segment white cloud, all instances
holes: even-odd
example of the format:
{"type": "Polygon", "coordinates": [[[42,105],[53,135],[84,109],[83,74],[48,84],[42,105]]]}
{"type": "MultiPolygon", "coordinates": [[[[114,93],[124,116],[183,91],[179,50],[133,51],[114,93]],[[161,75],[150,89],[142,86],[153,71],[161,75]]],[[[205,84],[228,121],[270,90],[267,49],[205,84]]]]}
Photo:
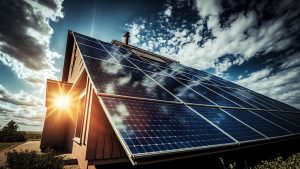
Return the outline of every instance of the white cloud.
{"type": "Polygon", "coordinates": [[[221,3],[220,5],[221,1],[219,0],[197,0],[196,3],[196,5],[199,11],[200,16],[205,17],[211,15],[218,15],[222,10],[221,3]]]}
{"type": "Polygon", "coordinates": [[[30,92],[22,91],[8,91],[0,83],[0,125],[5,125],[8,121],[13,120],[17,122],[21,126],[21,130],[41,130],[42,125],[44,118],[45,109],[44,104],[45,86],[47,78],[56,79],[56,74],[58,71],[54,65],[56,59],[61,58],[61,55],[49,48],[50,42],[53,32],[50,22],[57,21],[61,18],[63,18],[62,6],[63,0],[38,0],[34,1],[30,0],[12,0],[8,1],[0,1],[0,13],[1,17],[6,19],[1,20],[0,33],[0,62],[9,67],[16,74],[18,78],[34,86],[36,90],[30,92]]]}
{"type": "Polygon", "coordinates": [[[58,19],[63,17],[62,8],[62,0],[40,0],[36,1],[24,0],[13,0],[6,3],[3,1],[0,2],[0,8],[5,8],[0,10],[5,12],[1,13],[2,17],[7,19],[2,21],[2,25],[0,28],[0,61],[4,64],[12,68],[19,78],[24,79],[33,84],[45,82],[46,77],[54,78],[58,70],[54,66],[54,60],[62,56],[49,48],[50,40],[54,31],[50,26],[50,21],[57,21],[58,19]]]}
{"type": "Polygon", "coordinates": [[[164,12],[164,14],[168,17],[170,17],[172,12],[171,9],[172,11],[172,6],[169,6],[164,12]]]}
{"type": "MultiPolygon", "coordinates": [[[[267,8],[265,4],[257,4],[257,9],[252,8],[248,10],[232,14],[225,19],[222,18],[222,25],[220,19],[221,13],[228,10],[222,8],[221,1],[213,0],[198,0],[195,5],[201,19],[195,23],[188,27],[182,23],[176,23],[166,22],[167,17],[164,13],[158,16],[160,25],[152,26],[144,20],[140,23],[134,22],[130,28],[134,27],[139,38],[134,45],[141,47],[178,60],[183,64],[204,70],[211,68],[220,75],[230,68],[235,65],[241,65],[249,60],[253,60],[271,53],[283,52],[277,56],[278,60],[269,59],[272,61],[268,67],[263,67],[262,63],[257,64],[260,70],[240,77],[238,83],[271,97],[293,105],[299,107],[299,79],[299,64],[300,66],[299,52],[290,55],[285,51],[299,45],[296,40],[297,30],[300,28],[299,11],[289,10],[293,8],[293,3],[283,3],[283,0],[272,4],[272,8],[276,8],[274,17],[266,19],[261,17],[267,8]],[[277,63],[281,63],[280,70],[272,68],[273,61],[277,63]],[[156,33],[145,33],[144,28],[156,33]],[[144,29],[137,29],[142,25],[144,29]]],[[[176,10],[175,5],[171,12],[176,10]]]]}
{"type": "MultiPolygon", "coordinates": [[[[245,77],[235,82],[248,88],[265,95],[280,101],[284,102],[300,109],[300,80],[299,78],[300,66],[297,67],[294,67],[281,69],[274,73],[270,73],[275,70],[268,68],[264,69],[251,73],[245,77]]],[[[293,58],[289,56],[288,60],[292,60],[293,58]]]]}
{"type": "Polygon", "coordinates": [[[27,106],[37,106],[42,105],[41,99],[34,96],[23,91],[18,92],[20,93],[14,94],[13,94],[8,91],[0,84],[0,101],[16,105],[27,106]]]}
{"type": "Polygon", "coordinates": [[[130,35],[130,41],[129,43],[133,45],[135,45],[139,43],[140,41],[140,37],[141,39],[140,33],[141,29],[144,29],[145,28],[144,24],[138,25],[140,24],[134,23],[129,25],[128,24],[130,35]]]}
{"type": "MultiPolygon", "coordinates": [[[[44,105],[44,99],[39,98],[28,93],[23,91],[17,92],[19,93],[13,94],[8,91],[0,84],[0,114],[1,116],[0,123],[3,127],[8,121],[12,120],[16,121],[19,125],[28,126],[37,126],[41,127],[41,125],[44,119],[45,108],[44,105]]],[[[41,130],[41,128],[38,129],[41,130]]]]}

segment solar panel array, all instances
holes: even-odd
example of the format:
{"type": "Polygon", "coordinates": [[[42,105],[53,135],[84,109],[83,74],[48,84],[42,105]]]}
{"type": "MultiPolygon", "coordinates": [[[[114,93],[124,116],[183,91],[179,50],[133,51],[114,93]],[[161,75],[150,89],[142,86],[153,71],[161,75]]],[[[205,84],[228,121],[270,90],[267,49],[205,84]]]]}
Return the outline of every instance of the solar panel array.
{"type": "Polygon", "coordinates": [[[202,71],[187,67],[178,63],[161,63],[144,58],[135,54],[125,47],[121,47],[79,34],[74,31],[74,37],[79,48],[88,73],[100,97],[110,121],[126,151],[133,158],[192,150],[205,149],[261,140],[269,140],[274,138],[292,136],[300,133],[300,114],[298,109],[255,92],[202,71]]]}

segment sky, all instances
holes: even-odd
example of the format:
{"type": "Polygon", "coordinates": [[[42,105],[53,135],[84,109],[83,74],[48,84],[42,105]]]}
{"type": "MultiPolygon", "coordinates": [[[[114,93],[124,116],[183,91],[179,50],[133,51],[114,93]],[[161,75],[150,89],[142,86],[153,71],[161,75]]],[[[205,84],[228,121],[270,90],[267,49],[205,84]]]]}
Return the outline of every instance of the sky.
{"type": "Polygon", "coordinates": [[[75,0],[0,0],[0,125],[4,126],[8,121],[13,120],[19,124],[20,130],[33,131],[42,131],[45,111],[45,91],[46,79],[61,79],[67,35],[67,31],[71,30],[109,42],[114,39],[122,42],[122,35],[128,31],[131,35],[129,44],[175,59],[188,66],[203,70],[246,87],[275,99],[286,103],[300,109],[300,1],[296,0],[170,0],[163,1],[159,0],[144,1],[140,0],[87,0],[83,1],[75,0]]]}

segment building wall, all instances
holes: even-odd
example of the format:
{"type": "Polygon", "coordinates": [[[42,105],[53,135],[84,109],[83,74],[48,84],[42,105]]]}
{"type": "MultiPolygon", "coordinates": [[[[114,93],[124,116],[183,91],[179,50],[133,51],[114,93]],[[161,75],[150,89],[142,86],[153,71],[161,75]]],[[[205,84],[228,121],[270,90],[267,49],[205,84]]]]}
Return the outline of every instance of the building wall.
{"type": "Polygon", "coordinates": [[[74,42],[73,46],[71,59],[68,78],[68,83],[75,83],[78,79],[82,73],[84,69],[84,65],[82,60],[80,56],[80,52],[77,50],[79,50],[76,44],[74,42]]]}
{"type": "MultiPolygon", "coordinates": [[[[96,93],[87,72],[85,71],[85,67],[81,58],[80,53],[77,47],[75,42],[73,46],[68,78],[68,83],[73,83],[73,87],[77,88],[79,91],[78,97],[84,97],[84,107],[82,123],[82,127],[80,129],[81,134],[78,138],[72,139],[73,145],[72,153],[76,156],[80,164],[84,166],[88,163],[97,164],[119,162],[123,159],[128,160],[126,155],[108,120],[100,104],[96,93]]],[[[74,137],[76,132],[77,124],[73,122],[75,130],[72,137],[74,137]]],[[[73,112],[75,113],[77,119],[77,112],[73,112]]]]}
{"type": "Polygon", "coordinates": [[[67,94],[70,90],[72,86],[71,84],[60,82],[59,81],[47,80],[46,99],[46,104],[47,110],[45,118],[40,148],[43,149],[50,147],[50,148],[70,150],[70,142],[65,141],[68,140],[68,135],[73,133],[69,133],[70,130],[71,132],[72,124],[73,119],[74,121],[74,116],[70,115],[71,111],[72,113],[76,107],[74,106],[69,107],[69,109],[58,109],[57,107],[53,106],[54,104],[55,98],[59,93],[61,94],[62,93],[67,94]]]}
{"type": "Polygon", "coordinates": [[[67,150],[67,152],[71,152],[78,159],[79,165],[85,168],[87,165],[104,164],[125,161],[129,160],[128,159],[103,110],[99,102],[97,94],[94,89],[93,85],[86,70],[82,60],[75,41],[73,40],[71,45],[67,43],[67,47],[72,47],[72,49],[68,49],[70,56],[64,58],[71,60],[69,61],[65,61],[67,68],[64,67],[64,78],[67,82],[59,82],[50,80],[47,84],[47,91],[46,104],[47,110],[44,127],[41,145],[41,148],[45,148],[49,147],[67,150]],[[51,106],[54,104],[51,101],[52,93],[62,92],[66,94],[71,94],[73,102],[69,109],[69,112],[58,110],[51,106]],[[82,116],[78,116],[81,110],[82,116]],[[83,106],[79,106],[81,102],[83,106]]]}
{"type": "Polygon", "coordinates": [[[91,99],[92,104],[90,113],[90,117],[87,147],[87,159],[90,160],[99,160],[124,158],[127,156],[126,155],[123,149],[108,120],[100,104],[97,96],[93,90],[92,92],[92,101],[91,99]]]}

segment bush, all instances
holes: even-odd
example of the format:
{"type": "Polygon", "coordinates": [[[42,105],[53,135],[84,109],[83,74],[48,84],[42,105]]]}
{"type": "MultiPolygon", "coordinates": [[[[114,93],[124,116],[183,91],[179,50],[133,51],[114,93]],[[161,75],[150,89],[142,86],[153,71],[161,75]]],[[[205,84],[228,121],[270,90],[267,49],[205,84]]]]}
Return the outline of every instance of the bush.
{"type": "Polygon", "coordinates": [[[62,169],[63,167],[63,157],[57,157],[54,152],[50,150],[46,150],[46,152],[44,153],[38,153],[35,151],[29,151],[27,150],[18,152],[14,150],[15,151],[9,152],[7,154],[7,167],[10,169],[62,169]]]}
{"type": "Polygon", "coordinates": [[[262,161],[262,164],[255,166],[254,169],[300,169],[300,153],[298,153],[291,156],[286,159],[281,158],[283,157],[278,157],[274,160],[268,161],[262,161]]]}
{"type": "Polygon", "coordinates": [[[0,132],[0,142],[23,142],[27,140],[25,136],[26,136],[26,133],[24,132],[18,131],[18,125],[12,120],[4,126],[0,132]]]}

